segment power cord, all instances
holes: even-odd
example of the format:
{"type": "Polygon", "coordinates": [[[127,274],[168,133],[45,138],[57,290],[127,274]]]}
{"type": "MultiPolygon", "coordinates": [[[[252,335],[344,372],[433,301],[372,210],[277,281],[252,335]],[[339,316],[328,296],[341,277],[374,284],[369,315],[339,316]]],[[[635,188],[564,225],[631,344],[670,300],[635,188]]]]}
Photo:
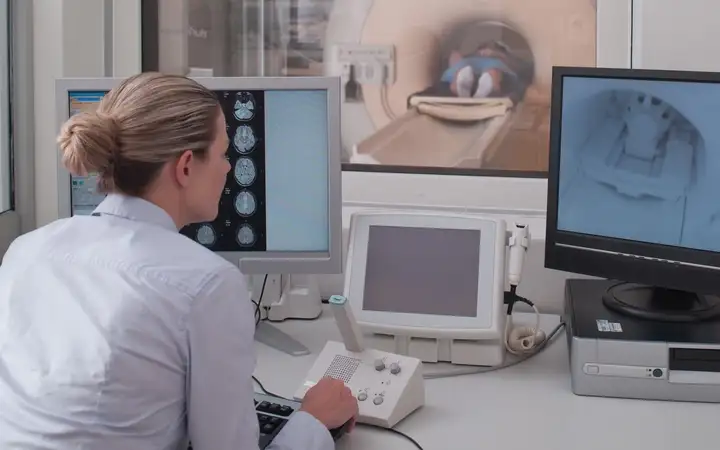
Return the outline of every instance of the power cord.
{"type": "MultiPolygon", "coordinates": [[[[262,305],[262,301],[268,280],[269,274],[265,274],[264,277],[260,293],[258,300],[251,300],[255,307],[255,323],[256,327],[262,322],[280,323],[291,320],[294,321],[313,321],[318,319],[322,315],[322,311],[317,317],[305,318],[292,318],[280,320],[269,319],[269,313],[271,306],[262,305]]],[[[327,299],[322,302],[327,304],[327,299]]]]}
{"type": "Polygon", "coordinates": [[[424,450],[422,446],[414,439],[408,435],[396,429],[392,428],[385,428],[374,425],[362,424],[357,425],[366,428],[372,428],[392,433],[401,437],[405,439],[411,443],[419,450],[424,450]]]}
{"type": "Polygon", "coordinates": [[[266,284],[268,280],[269,274],[265,274],[262,285],[259,297],[257,301],[250,299],[255,306],[255,324],[257,328],[262,319],[261,306],[260,306],[265,292],[266,284]]]}
{"type": "MultiPolygon", "coordinates": [[[[398,430],[390,428],[385,428],[373,425],[365,424],[356,424],[361,427],[378,429],[378,430],[390,432],[404,438],[414,445],[418,450],[424,450],[422,446],[414,439],[408,435],[398,430]]],[[[263,394],[276,398],[283,400],[290,400],[284,397],[267,390],[257,377],[252,376],[253,381],[258,385],[263,394]]]]}
{"type": "Polygon", "coordinates": [[[560,333],[565,327],[565,323],[560,323],[552,330],[544,341],[536,347],[536,352],[521,355],[512,360],[497,366],[485,367],[464,367],[454,370],[423,373],[423,379],[436,379],[487,373],[509,368],[524,362],[536,356],[544,351],[551,343],[555,342],[560,333]]]}
{"type": "Polygon", "coordinates": [[[252,378],[253,380],[258,386],[262,392],[262,393],[271,397],[277,398],[283,400],[288,400],[289,402],[289,399],[274,393],[266,389],[262,383],[260,382],[258,378],[253,375],[252,378]]]}
{"type": "Polygon", "coordinates": [[[519,356],[535,353],[537,349],[547,338],[546,334],[540,329],[540,313],[534,303],[527,299],[518,295],[516,291],[517,285],[511,285],[509,295],[505,298],[507,305],[507,318],[505,330],[505,346],[508,352],[514,355],[519,356]],[[535,327],[514,327],[512,317],[514,305],[519,302],[526,304],[532,308],[535,314],[535,327]]]}

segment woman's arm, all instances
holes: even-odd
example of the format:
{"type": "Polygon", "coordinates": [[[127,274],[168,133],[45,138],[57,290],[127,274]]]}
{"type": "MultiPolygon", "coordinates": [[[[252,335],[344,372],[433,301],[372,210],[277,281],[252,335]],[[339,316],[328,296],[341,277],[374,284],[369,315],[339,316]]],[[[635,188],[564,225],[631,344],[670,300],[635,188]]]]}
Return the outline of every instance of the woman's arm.
{"type": "MultiPolygon", "coordinates": [[[[253,308],[244,278],[238,269],[230,267],[219,271],[206,285],[195,301],[188,325],[188,335],[190,351],[187,385],[187,401],[189,437],[194,450],[249,450],[258,448],[259,428],[254,402],[254,388],[252,378],[256,361],[254,346],[255,321],[253,308]]],[[[278,450],[333,450],[334,444],[328,429],[310,415],[303,413],[291,418],[273,444],[268,448],[278,450]]]]}

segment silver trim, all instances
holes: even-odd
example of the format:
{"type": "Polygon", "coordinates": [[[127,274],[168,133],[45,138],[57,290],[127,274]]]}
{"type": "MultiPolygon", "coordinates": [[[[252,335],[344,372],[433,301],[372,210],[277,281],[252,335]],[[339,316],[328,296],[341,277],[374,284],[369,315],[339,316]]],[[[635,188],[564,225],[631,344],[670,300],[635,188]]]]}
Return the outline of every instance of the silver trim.
{"type": "Polygon", "coordinates": [[[113,76],[113,71],[114,59],[113,55],[114,37],[114,0],[104,0],[103,9],[103,20],[104,18],[103,27],[104,45],[103,49],[104,69],[104,75],[107,77],[113,76]]]}
{"type": "Polygon", "coordinates": [[[646,261],[662,262],[690,267],[720,271],[720,267],[711,266],[674,260],[650,257],[640,255],[618,252],[572,245],[557,243],[555,245],[559,247],[569,248],[586,251],[606,254],[616,256],[621,256],[646,261]]]}
{"type": "MultiPolygon", "coordinates": [[[[215,77],[211,78],[193,78],[211,90],[327,90],[328,130],[328,186],[329,252],[264,252],[261,257],[255,252],[218,252],[219,255],[238,265],[245,274],[342,274],[342,202],[340,120],[340,79],[336,77],[215,77]]],[[[58,130],[69,117],[68,92],[75,90],[110,90],[121,82],[122,78],[72,78],[56,80],[56,110],[58,130]]],[[[58,180],[58,214],[60,218],[69,217],[71,212],[70,191],[70,175],[61,163],[61,156],[58,150],[57,154],[58,180]]]]}

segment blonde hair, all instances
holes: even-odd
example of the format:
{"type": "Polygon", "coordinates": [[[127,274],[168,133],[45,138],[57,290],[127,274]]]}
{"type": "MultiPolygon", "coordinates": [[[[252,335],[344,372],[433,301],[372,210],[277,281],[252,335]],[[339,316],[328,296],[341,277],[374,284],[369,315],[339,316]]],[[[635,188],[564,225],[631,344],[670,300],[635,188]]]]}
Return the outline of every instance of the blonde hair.
{"type": "Polygon", "coordinates": [[[105,193],[120,192],[130,195],[142,195],[157,176],[163,165],[187,151],[191,151],[203,159],[215,137],[215,121],[221,112],[217,98],[214,93],[193,80],[180,76],[155,73],[144,73],[126,79],[103,98],[95,112],[84,112],[74,115],[64,124],[58,138],[63,164],[74,175],[98,174],[98,191],[105,193]]]}

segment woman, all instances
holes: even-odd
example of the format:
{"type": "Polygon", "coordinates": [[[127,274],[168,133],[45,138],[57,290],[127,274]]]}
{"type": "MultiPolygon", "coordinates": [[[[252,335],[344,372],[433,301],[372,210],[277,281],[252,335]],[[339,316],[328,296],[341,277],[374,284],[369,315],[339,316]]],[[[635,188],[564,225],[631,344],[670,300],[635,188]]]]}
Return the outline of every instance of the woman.
{"type": "MultiPolygon", "coordinates": [[[[98,174],[98,188],[109,195],[92,215],[60,220],[18,238],[8,250],[0,267],[0,448],[37,449],[178,449],[190,438],[195,450],[256,449],[258,445],[258,424],[253,402],[254,316],[244,279],[236,267],[177,232],[188,223],[213,220],[230,166],[225,156],[228,146],[225,120],[214,93],[184,77],[147,73],[130,78],[105,96],[96,112],[77,114],[65,124],[58,139],[64,164],[74,175],[98,174]]],[[[343,383],[325,379],[309,391],[300,412],[293,416],[271,447],[279,449],[334,449],[329,431],[354,418],[358,404],[343,383]]]]}

